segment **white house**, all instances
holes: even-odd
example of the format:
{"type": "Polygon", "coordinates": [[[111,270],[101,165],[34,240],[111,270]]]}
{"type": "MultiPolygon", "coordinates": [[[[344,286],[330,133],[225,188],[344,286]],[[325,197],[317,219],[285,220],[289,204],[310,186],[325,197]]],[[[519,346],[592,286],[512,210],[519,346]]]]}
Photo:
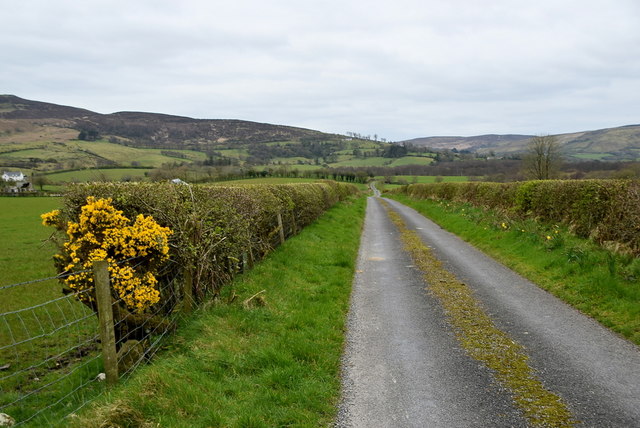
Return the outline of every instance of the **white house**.
{"type": "Polygon", "coordinates": [[[5,171],[2,175],[2,180],[6,182],[7,182],[11,181],[16,183],[21,182],[26,180],[26,176],[21,172],[5,171]]]}
{"type": "Polygon", "coordinates": [[[5,185],[4,189],[0,187],[0,191],[15,193],[33,191],[31,183],[28,181],[28,177],[21,172],[5,171],[2,175],[2,180],[5,185]]]}

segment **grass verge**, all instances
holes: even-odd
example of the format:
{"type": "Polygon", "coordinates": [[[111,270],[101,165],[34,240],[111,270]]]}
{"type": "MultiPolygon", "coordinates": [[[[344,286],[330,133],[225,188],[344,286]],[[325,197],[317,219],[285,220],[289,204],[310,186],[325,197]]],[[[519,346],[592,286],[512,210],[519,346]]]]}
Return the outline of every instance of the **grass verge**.
{"type": "Polygon", "coordinates": [[[403,195],[391,195],[390,197],[415,209],[517,272],[636,344],[640,345],[640,259],[614,252],[600,247],[591,241],[579,238],[560,225],[544,225],[530,219],[526,220],[511,217],[507,214],[483,210],[469,205],[447,201],[415,200],[403,195]]]}
{"type": "Polygon", "coordinates": [[[149,365],[141,368],[124,384],[113,390],[72,421],[75,426],[188,426],[193,427],[228,426],[232,427],[327,426],[334,420],[340,389],[339,370],[344,338],[343,334],[366,200],[359,198],[333,207],[318,221],[287,242],[251,271],[237,278],[226,290],[225,300],[237,296],[233,304],[215,304],[201,309],[181,327],[162,355],[149,365]],[[260,297],[250,301],[256,305],[239,303],[264,290],[260,297]]]}

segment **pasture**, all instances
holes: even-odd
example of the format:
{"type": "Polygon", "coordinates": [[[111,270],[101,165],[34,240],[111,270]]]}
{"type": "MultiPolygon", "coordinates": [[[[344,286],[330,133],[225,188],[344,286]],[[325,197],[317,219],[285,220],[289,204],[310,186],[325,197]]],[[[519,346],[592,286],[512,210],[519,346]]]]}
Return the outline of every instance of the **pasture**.
{"type": "Polygon", "coordinates": [[[52,182],[80,182],[103,181],[107,180],[114,181],[121,181],[125,178],[129,178],[133,181],[141,181],[146,178],[145,174],[152,170],[149,168],[111,168],[105,169],[87,169],[47,174],[47,178],[52,182]]]}
{"type": "MultiPolygon", "coordinates": [[[[59,207],[61,202],[61,198],[51,197],[0,197],[0,247],[2,251],[0,255],[0,286],[56,275],[52,261],[52,257],[55,252],[55,247],[52,242],[47,241],[53,230],[41,225],[40,214],[50,211],[59,207]]],[[[24,296],[19,303],[32,303],[32,299],[44,292],[40,291],[33,296],[24,296]]],[[[59,295],[59,290],[55,290],[42,297],[51,297],[59,295]]],[[[8,301],[2,300],[2,310],[7,309],[8,301]]]]}
{"type": "MultiPolygon", "coordinates": [[[[54,244],[48,240],[53,230],[41,225],[40,214],[59,208],[62,199],[51,197],[0,197],[0,312],[0,366],[4,366],[0,376],[3,385],[0,399],[0,410],[9,413],[18,420],[27,420],[41,410],[45,410],[44,414],[59,411],[56,407],[57,400],[75,389],[77,384],[99,372],[100,360],[95,357],[95,346],[96,318],[90,310],[70,296],[62,296],[60,283],[54,279],[32,282],[57,275],[51,258],[56,251],[54,244]],[[32,396],[29,391],[40,391],[32,396]]],[[[91,392],[89,388],[77,394],[71,402],[80,403],[85,399],[80,396],[91,392]]]]}

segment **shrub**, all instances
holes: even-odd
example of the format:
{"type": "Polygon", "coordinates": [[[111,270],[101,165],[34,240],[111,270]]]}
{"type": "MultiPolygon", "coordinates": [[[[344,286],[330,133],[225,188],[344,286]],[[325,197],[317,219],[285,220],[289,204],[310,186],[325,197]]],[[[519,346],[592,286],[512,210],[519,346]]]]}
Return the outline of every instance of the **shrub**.
{"type": "Polygon", "coordinates": [[[168,228],[159,226],[151,217],[139,214],[133,222],[112,206],[112,199],[99,199],[89,196],[81,209],[78,222],[70,221],[66,222],[59,219],[60,212],[58,210],[42,215],[43,224],[54,226],[66,233],[68,240],[61,245],[61,253],[55,256],[56,265],[61,273],[70,274],[62,279],[63,284],[76,294],[81,301],[96,310],[95,292],[93,288],[93,276],[91,269],[94,261],[105,260],[109,262],[109,269],[115,302],[123,302],[127,310],[141,313],[159,301],[159,292],[157,288],[156,269],[169,258],[168,236],[172,233],[168,228]]]}

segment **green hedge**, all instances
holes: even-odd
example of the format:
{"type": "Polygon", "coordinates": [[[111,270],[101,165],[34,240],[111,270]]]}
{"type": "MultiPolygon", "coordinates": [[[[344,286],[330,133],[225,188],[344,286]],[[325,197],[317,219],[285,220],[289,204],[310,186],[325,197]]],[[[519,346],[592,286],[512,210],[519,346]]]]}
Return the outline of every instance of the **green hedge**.
{"type": "Polygon", "coordinates": [[[599,243],[615,242],[620,250],[640,255],[640,180],[545,180],[513,183],[491,183],[479,182],[414,184],[398,188],[392,192],[404,193],[415,198],[425,198],[466,202],[481,207],[506,210],[515,215],[532,217],[545,222],[560,223],[566,224],[579,236],[592,238],[599,243]]]}
{"type": "Polygon", "coordinates": [[[171,263],[164,268],[160,280],[164,294],[172,296],[178,295],[185,269],[192,269],[194,279],[194,295],[199,299],[216,292],[245,264],[261,258],[279,243],[278,213],[281,217],[285,236],[293,235],[303,227],[311,223],[336,202],[358,192],[357,188],[353,185],[328,181],[314,183],[302,183],[279,185],[194,186],[168,183],[100,183],[78,184],[69,186],[64,198],[63,219],[77,221],[80,211],[88,196],[113,199],[113,205],[129,218],[135,218],[138,214],[151,215],[160,225],[169,227],[173,232],[170,239],[171,263]]]}

